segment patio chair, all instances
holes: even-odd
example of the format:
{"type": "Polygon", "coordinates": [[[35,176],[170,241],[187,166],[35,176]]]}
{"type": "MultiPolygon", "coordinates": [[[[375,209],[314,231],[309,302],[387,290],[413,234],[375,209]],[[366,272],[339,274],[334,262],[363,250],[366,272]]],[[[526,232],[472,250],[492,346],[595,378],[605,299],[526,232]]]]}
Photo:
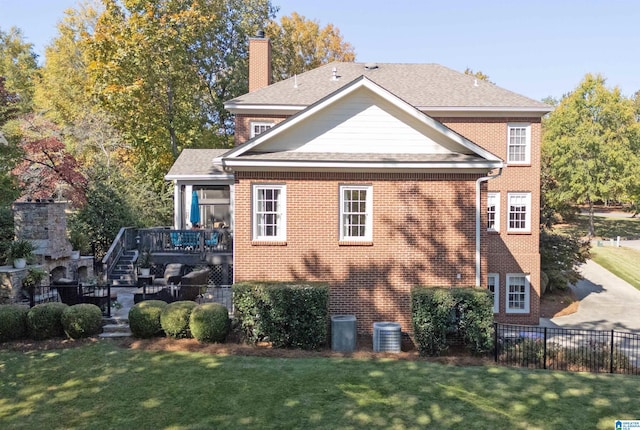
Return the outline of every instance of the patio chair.
{"type": "Polygon", "coordinates": [[[172,231],[171,233],[170,231],[170,237],[171,245],[174,249],[178,249],[182,247],[182,245],[181,236],[179,232],[172,231]]]}
{"type": "Polygon", "coordinates": [[[184,248],[190,248],[194,249],[199,247],[200,241],[200,232],[194,231],[184,231],[181,236],[181,243],[184,248]]]}
{"type": "Polygon", "coordinates": [[[201,293],[201,290],[205,288],[208,284],[209,269],[203,269],[190,272],[182,277],[178,293],[178,300],[182,300],[195,301],[201,293]]]}
{"type": "Polygon", "coordinates": [[[205,240],[205,245],[208,247],[212,248],[217,246],[219,242],[219,239],[220,233],[216,231],[212,231],[214,232],[211,232],[210,238],[205,240]]]}
{"type": "Polygon", "coordinates": [[[51,288],[56,288],[59,297],[62,302],[68,305],[73,305],[77,304],[82,303],[82,299],[81,295],[79,291],[79,281],[77,280],[65,278],[59,278],[52,281],[51,284],[51,288]]]}
{"type": "Polygon", "coordinates": [[[184,266],[179,263],[171,263],[166,265],[164,272],[162,277],[154,278],[152,282],[152,286],[160,286],[164,287],[168,286],[172,284],[177,285],[180,283],[182,275],[184,271],[184,266]]]}

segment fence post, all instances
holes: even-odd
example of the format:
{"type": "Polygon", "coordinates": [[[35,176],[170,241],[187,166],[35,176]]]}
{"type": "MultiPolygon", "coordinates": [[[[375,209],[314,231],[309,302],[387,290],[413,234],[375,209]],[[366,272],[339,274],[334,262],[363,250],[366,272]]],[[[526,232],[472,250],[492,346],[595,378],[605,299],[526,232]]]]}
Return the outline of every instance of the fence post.
{"type": "Polygon", "coordinates": [[[497,364],[498,361],[498,323],[494,322],[494,359],[497,364]]]}
{"type": "Polygon", "coordinates": [[[610,373],[613,373],[614,363],[613,365],[614,353],[614,334],[615,332],[612,328],[611,333],[610,352],[610,373]]]}
{"type": "Polygon", "coordinates": [[[544,327],[544,347],[543,352],[544,350],[543,357],[543,369],[547,369],[547,327],[544,327]]]}

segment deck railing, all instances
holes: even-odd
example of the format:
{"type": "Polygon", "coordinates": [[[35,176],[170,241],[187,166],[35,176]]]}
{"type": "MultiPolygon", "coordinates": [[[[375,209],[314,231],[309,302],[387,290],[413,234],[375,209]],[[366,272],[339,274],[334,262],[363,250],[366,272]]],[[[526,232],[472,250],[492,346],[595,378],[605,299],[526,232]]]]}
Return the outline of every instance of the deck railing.
{"type": "Polygon", "coordinates": [[[180,230],[161,228],[145,228],[143,229],[138,229],[136,238],[137,244],[139,250],[148,250],[152,253],[172,252],[183,253],[202,253],[206,252],[215,253],[231,253],[233,248],[232,239],[232,235],[228,229],[209,229],[187,230],[180,230]]]}

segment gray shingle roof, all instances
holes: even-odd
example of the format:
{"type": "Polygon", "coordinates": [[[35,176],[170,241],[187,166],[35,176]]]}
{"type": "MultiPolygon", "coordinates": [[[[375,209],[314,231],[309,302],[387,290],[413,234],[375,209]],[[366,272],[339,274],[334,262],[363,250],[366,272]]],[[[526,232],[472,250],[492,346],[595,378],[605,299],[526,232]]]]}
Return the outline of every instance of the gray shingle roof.
{"type": "Polygon", "coordinates": [[[214,165],[213,160],[230,150],[227,149],[183,149],[183,150],[164,179],[175,179],[186,176],[198,176],[225,175],[227,174],[220,165],[214,165]]]}
{"type": "Polygon", "coordinates": [[[449,108],[470,108],[487,109],[506,108],[545,110],[551,111],[551,107],[543,103],[515,93],[485,81],[477,80],[472,76],[461,73],[437,64],[408,64],[378,63],[375,69],[365,69],[365,63],[334,62],[302,74],[230,100],[224,105],[228,107],[247,105],[256,105],[307,106],[330,94],[358,77],[363,75],[410,104],[418,108],[436,109],[440,107],[449,108]],[[338,79],[332,79],[332,71],[335,66],[338,79]]]}

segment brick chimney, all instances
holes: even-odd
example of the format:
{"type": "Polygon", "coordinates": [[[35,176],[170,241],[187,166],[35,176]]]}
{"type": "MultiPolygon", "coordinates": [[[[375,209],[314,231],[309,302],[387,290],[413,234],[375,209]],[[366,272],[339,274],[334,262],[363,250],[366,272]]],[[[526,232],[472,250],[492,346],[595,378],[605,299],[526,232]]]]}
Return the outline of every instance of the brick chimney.
{"type": "Polygon", "coordinates": [[[255,37],[249,39],[249,92],[255,91],[271,84],[271,44],[269,39],[265,37],[264,31],[259,30],[255,37]]]}

